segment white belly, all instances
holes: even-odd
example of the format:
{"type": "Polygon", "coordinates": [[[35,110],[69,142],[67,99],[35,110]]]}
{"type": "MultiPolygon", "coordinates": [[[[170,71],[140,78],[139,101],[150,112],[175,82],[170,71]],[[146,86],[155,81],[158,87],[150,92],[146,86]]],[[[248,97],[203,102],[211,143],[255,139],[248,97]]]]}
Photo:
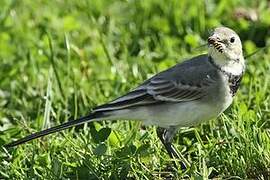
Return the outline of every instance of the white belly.
{"type": "Polygon", "coordinates": [[[154,125],[156,125],[162,127],[176,126],[185,127],[192,126],[201,123],[201,122],[215,118],[227,108],[228,106],[226,108],[219,105],[213,106],[212,105],[195,102],[187,102],[185,103],[181,103],[172,105],[172,106],[165,109],[159,109],[153,113],[145,112],[148,111],[141,110],[142,114],[146,115],[144,120],[143,120],[145,124],[154,125]]]}
{"type": "Polygon", "coordinates": [[[232,97],[229,91],[228,87],[222,87],[220,92],[218,94],[211,97],[212,99],[208,101],[207,97],[203,100],[198,100],[193,101],[167,104],[155,105],[145,106],[132,109],[118,110],[120,111],[113,112],[113,119],[139,120],[143,122],[144,124],[149,125],[155,125],[161,127],[177,126],[182,127],[186,127],[195,125],[204,121],[209,120],[215,118],[219,115],[226,109],[227,109],[232,102],[232,97]]]}
{"type": "Polygon", "coordinates": [[[116,114],[116,118],[125,119],[138,120],[142,121],[146,125],[155,125],[160,127],[164,127],[164,128],[172,126],[187,127],[195,125],[204,121],[209,120],[215,118],[223,112],[232,102],[231,96],[226,102],[222,104],[218,102],[214,105],[207,104],[195,101],[180,103],[176,104],[164,105],[149,107],[141,107],[135,110],[121,110],[116,114]]]}

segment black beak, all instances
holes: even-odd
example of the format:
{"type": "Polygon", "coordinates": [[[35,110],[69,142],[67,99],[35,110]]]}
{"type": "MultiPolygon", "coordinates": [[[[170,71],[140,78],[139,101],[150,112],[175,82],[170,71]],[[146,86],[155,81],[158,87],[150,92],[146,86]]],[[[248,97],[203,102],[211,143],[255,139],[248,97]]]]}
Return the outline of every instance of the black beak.
{"type": "Polygon", "coordinates": [[[214,45],[217,40],[218,39],[210,36],[208,39],[208,45],[212,45],[210,44],[214,45]]]}
{"type": "Polygon", "coordinates": [[[224,44],[224,42],[219,39],[221,38],[210,36],[208,39],[208,43],[209,47],[211,44],[215,49],[221,53],[223,53],[223,49],[222,44],[224,44]]]}

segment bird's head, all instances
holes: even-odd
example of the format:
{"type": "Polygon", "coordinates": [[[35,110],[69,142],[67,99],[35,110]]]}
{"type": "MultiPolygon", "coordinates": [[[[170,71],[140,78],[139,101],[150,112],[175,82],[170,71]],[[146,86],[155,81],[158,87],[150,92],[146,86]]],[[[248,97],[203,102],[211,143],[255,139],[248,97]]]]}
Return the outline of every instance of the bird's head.
{"type": "Polygon", "coordinates": [[[240,69],[240,65],[244,66],[244,61],[241,41],[238,35],[234,31],[229,28],[225,27],[219,27],[215,29],[214,29],[213,33],[209,36],[208,41],[209,50],[208,52],[209,56],[213,59],[215,63],[221,67],[228,68],[237,68],[238,64],[240,69]],[[236,67],[231,67],[234,66],[236,67]]]}

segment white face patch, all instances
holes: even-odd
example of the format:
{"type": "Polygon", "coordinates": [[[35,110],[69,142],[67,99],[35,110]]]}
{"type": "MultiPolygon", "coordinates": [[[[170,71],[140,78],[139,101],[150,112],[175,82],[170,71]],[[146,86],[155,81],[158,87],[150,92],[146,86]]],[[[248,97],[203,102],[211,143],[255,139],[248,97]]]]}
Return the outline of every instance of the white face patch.
{"type": "Polygon", "coordinates": [[[224,54],[217,51],[214,47],[210,47],[209,50],[209,54],[212,58],[216,65],[218,66],[224,71],[234,75],[240,75],[243,71],[245,67],[244,59],[242,58],[241,58],[237,61],[238,60],[234,60],[230,59],[224,55],[224,54]]]}
{"type": "Polygon", "coordinates": [[[245,67],[244,58],[243,58],[241,41],[239,37],[235,32],[228,28],[222,27],[220,28],[216,28],[213,34],[208,38],[209,48],[208,52],[209,56],[211,56],[215,64],[219,67],[224,71],[234,75],[240,75],[243,71],[245,67]]]}

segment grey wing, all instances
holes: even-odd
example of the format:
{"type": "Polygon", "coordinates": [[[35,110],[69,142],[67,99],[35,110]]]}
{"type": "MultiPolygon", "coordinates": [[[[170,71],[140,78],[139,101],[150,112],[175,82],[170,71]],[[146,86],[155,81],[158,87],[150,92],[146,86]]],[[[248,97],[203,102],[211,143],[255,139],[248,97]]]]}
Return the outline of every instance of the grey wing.
{"type": "Polygon", "coordinates": [[[109,103],[100,106],[94,109],[94,111],[105,111],[118,110],[122,109],[135,107],[147,105],[151,105],[159,103],[170,103],[191,101],[199,99],[205,96],[208,92],[204,90],[216,82],[212,78],[207,78],[203,79],[200,84],[185,84],[180,81],[175,81],[157,77],[149,80],[148,83],[145,83],[134,90],[123,96],[114,100],[109,103]]]}
{"type": "Polygon", "coordinates": [[[93,111],[105,111],[118,110],[127,108],[131,108],[141,106],[158,104],[165,103],[172,103],[192,101],[199,99],[207,95],[209,88],[214,88],[217,84],[217,78],[218,76],[216,68],[209,64],[207,55],[202,55],[193,58],[190,60],[186,61],[158,74],[146,81],[141,85],[132,91],[123,96],[112,101],[108,103],[97,107],[93,111]]]}
{"type": "MultiPolygon", "coordinates": [[[[196,100],[201,98],[205,95],[205,91],[202,89],[202,85],[200,84],[195,84],[189,83],[191,84],[186,84],[180,81],[176,81],[168,80],[161,78],[156,78],[152,80],[151,80],[149,84],[147,86],[147,90],[148,94],[152,95],[155,99],[159,101],[176,102],[180,102],[191,101],[196,100]]],[[[204,86],[206,86],[206,83],[204,83],[204,86]]]]}

